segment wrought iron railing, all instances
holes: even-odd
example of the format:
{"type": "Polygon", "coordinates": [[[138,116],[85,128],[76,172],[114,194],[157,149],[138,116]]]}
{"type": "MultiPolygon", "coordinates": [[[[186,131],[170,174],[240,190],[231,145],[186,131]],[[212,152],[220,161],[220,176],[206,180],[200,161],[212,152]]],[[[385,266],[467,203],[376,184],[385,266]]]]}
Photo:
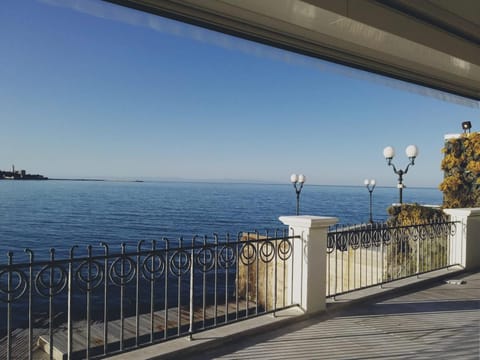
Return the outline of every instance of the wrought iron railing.
{"type": "Polygon", "coordinates": [[[41,348],[53,357],[86,358],[99,357],[194,333],[224,324],[275,311],[291,306],[288,285],[291,267],[294,237],[289,237],[287,231],[277,231],[263,235],[256,233],[241,233],[232,239],[228,234],[224,237],[195,237],[191,240],[139,242],[132,252],[122,243],[119,253],[113,253],[110,246],[104,243],[97,247],[88,246],[86,252],[80,257],[80,249],[74,246],[66,257],[60,259],[55,250],[51,249],[48,259],[37,260],[34,252],[26,248],[23,263],[14,261],[22,256],[11,253],[7,254],[7,264],[0,265],[0,359],[29,358],[41,348]]]}
{"type": "Polygon", "coordinates": [[[448,221],[437,221],[432,223],[417,225],[393,225],[386,223],[378,223],[336,227],[330,229],[327,238],[327,296],[333,296],[368,287],[451,266],[449,261],[450,241],[452,237],[456,232],[456,223],[448,221]]]}

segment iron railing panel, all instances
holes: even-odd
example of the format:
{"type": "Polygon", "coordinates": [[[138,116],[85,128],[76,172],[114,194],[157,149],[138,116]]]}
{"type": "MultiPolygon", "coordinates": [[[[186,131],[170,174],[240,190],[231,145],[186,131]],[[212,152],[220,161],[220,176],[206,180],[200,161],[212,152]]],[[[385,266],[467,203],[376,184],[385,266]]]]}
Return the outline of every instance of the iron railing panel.
{"type": "Polygon", "coordinates": [[[439,220],[424,224],[402,225],[394,225],[386,223],[371,223],[346,226],[336,226],[330,229],[327,236],[327,286],[326,293],[327,297],[338,295],[361,289],[444,268],[455,265],[449,262],[450,242],[457,230],[457,222],[439,220]]]}
{"type": "Polygon", "coordinates": [[[250,317],[273,312],[293,305],[286,302],[286,274],[292,260],[293,243],[298,237],[288,236],[288,230],[262,233],[240,233],[236,236],[195,236],[189,241],[182,239],[174,240],[165,238],[160,241],[139,241],[135,247],[122,243],[115,253],[112,246],[102,242],[98,247],[89,246],[83,251],[74,245],[65,257],[58,256],[55,249],[50,250],[49,257],[38,260],[34,251],[26,248],[24,257],[8,252],[6,264],[0,264],[0,359],[31,358],[38,342],[53,359],[54,351],[63,351],[67,358],[96,358],[195,333],[250,317]],[[13,349],[23,349],[24,353],[16,354],[13,349]]]}

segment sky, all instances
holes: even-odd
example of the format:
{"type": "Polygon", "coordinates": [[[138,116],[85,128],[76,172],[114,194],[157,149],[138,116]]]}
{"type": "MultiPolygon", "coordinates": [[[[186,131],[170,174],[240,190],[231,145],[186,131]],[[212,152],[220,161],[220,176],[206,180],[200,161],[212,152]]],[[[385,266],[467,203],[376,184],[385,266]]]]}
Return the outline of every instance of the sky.
{"type": "Polygon", "coordinates": [[[440,168],[444,135],[461,132],[461,121],[472,121],[472,131],[480,127],[480,111],[478,103],[460,104],[420,94],[424,89],[237,38],[95,0],[2,0],[0,8],[0,169],[6,170],[14,167],[54,178],[83,178],[176,180],[247,181],[289,183],[290,173],[304,173],[309,184],[334,185],[362,185],[365,178],[375,178],[379,186],[396,186],[396,176],[387,165],[382,153],[384,146],[394,146],[397,154],[393,161],[397,168],[404,168],[408,162],[404,149],[412,143],[419,147],[419,156],[405,177],[406,186],[438,187],[443,175],[440,168]]]}

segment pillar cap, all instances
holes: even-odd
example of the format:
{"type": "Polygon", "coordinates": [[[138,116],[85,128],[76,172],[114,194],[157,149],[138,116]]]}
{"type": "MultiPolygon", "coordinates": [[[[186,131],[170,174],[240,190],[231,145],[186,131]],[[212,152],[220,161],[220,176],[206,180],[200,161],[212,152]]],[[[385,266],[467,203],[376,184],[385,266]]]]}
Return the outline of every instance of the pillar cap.
{"type": "Polygon", "coordinates": [[[450,209],[445,209],[443,210],[446,214],[456,216],[480,216],[480,208],[452,208],[450,209]]]}
{"type": "Polygon", "coordinates": [[[313,228],[324,228],[338,223],[338,218],[334,217],[315,216],[309,215],[303,215],[299,216],[282,216],[278,219],[284,224],[292,227],[313,228]]]}

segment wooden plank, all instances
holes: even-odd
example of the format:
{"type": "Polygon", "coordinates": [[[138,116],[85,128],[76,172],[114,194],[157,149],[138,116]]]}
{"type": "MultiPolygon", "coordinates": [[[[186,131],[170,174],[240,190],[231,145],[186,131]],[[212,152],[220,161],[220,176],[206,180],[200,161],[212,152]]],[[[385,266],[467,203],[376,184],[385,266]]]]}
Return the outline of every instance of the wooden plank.
{"type": "MultiPolygon", "coordinates": [[[[84,320],[72,323],[72,334],[73,358],[81,358],[85,353],[86,344],[87,326],[86,321],[84,320]]],[[[68,332],[65,324],[55,331],[53,343],[54,351],[53,357],[57,360],[66,358],[68,339],[68,332]]],[[[91,324],[90,328],[91,340],[91,353],[103,353],[104,341],[104,326],[103,322],[96,322],[91,324]]],[[[136,316],[132,316],[124,319],[124,339],[125,345],[129,347],[134,345],[136,334],[136,316]]],[[[121,325],[120,319],[108,322],[108,345],[110,349],[119,346],[121,325]]],[[[149,341],[151,332],[151,313],[146,313],[139,316],[139,332],[140,342],[144,343],[149,341]]],[[[166,314],[164,309],[154,312],[154,337],[157,339],[163,335],[165,319],[166,314]]],[[[220,324],[224,322],[226,310],[230,316],[234,316],[237,311],[235,300],[227,305],[221,304],[217,305],[217,322],[220,324]]],[[[170,308],[167,313],[168,317],[167,325],[169,330],[176,333],[178,328],[178,308],[170,308]]],[[[190,320],[189,307],[185,306],[180,309],[180,313],[182,332],[185,332],[185,328],[188,328],[190,320]]],[[[203,308],[196,308],[194,311],[194,323],[197,329],[202,328],[203,318],[203,308]]],[[[49,349],[49,342],[48,335],[41,335],[39,341],[40,346],[48,355],[49,349]]],[[[205,320],[208,324],[212,323],[215,312],[215,308],[213,305],[206,308],[206,316],[205,320]]],[[[244,312],[248,303],[243,300],[239,300],[238,312],[244,312]]],[[[255,305],[252,301],[248,301],[250,307],[249,311],[252,315],[255,310],[255,305]]],[[[242,318],[246,315],[240,314],[242,318]]]]}

